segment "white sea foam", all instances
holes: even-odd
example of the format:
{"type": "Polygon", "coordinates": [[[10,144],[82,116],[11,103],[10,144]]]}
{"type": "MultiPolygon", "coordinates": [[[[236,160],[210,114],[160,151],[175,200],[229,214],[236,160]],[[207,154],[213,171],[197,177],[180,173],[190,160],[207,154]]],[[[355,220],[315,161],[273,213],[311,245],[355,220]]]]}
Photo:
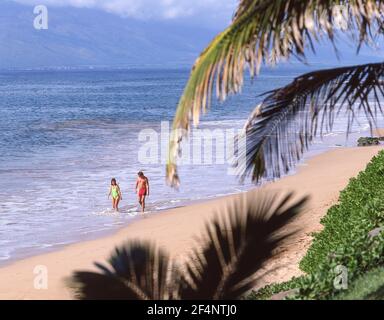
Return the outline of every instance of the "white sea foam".
{"type": "MultiPolygon", "coordinates": [[[[188,75],[162,74],[145,73],[141,74],[75,74],[67,73],[62,76],[45,73],[36,75],[20,75],[6,80],[7,88],[0,85],[0,108],[3,117],[0,126],[3,134],[0,138],[0,240],[0,260],[5,260],[72,242],[79,239],[96,237],[100,233],[116,229],[141,217],[134,189],[137,170],[143,169],[150,179],[151,195],[147,199],[148,214],[202,200],[246,191],[254,186],[248,181],[242,186],[234,176],[227,176],[227,165],[193,166],[181,166],[179,170],[182,184],[178,192],[164,185],[164,164],[142,165],[138,160],[138,133],[141,129],[150,128],[159,131],[161,119],[172,118],[176,101],[175,86],[182,88],[188,75]],[[120,212],[114,212],[106,195],[112,177],[116,177],[123,193],[123,199],[120,204],[120,212]],[[14,87],[19,91],[15,96],[14,87]]],[[[249,112],[255,104],[255,88],[260,92],[269,90],[290,79],[286,74],[268,75],[269,81],[261,80],[249,91],[244,90],[240,101],[230,100],[227,105],[217,106],[213,117],[202,119],[199,128],[242,128],[249,112]],[[229,119],[229,114],[234,114],[239,118],[229,119]]],[[[334,147],[338,144],[352,146],[360,134],[367,134],[369,126],[361,120],[361,127],[354,126],[349,141],[345,140],[346,118],[336,120],[332,132],[324,135],[323,140],[316,138],[308,155],[313,155],[334,147]]]]}

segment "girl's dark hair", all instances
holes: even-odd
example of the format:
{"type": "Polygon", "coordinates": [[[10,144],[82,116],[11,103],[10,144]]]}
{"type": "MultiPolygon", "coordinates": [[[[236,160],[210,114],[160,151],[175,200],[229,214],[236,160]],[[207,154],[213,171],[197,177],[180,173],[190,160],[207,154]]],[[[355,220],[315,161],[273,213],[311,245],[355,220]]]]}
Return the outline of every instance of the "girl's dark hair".
{"type": "Polygon", "coordinates": [[[111,181],[111,185],[113,185],[113,183],[116,184],[117,184],[117,183],[115,178],[112,178],[111,181]]]}
{"type": "Polygon", "coordinates": [[[138,177],[139,175],[140,177],[144,175],[145,174],[141,171],[139,171],[138,173],[138,177]]]}

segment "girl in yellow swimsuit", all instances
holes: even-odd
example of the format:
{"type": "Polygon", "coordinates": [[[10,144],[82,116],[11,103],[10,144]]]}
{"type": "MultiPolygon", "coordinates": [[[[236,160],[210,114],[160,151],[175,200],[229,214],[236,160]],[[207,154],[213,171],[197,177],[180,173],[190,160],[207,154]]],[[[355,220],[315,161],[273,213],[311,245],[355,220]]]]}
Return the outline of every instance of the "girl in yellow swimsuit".
{"type": "Polygon", "coordinates": [[[111,185],[109,190],[108,199],[111,195],[112,197],[112,205],[114,210],[118,211],[118,205],[120,201],[121,199],[122,201],[122,196],[120,188],[118,184],[117,183],[115,178],[112,178],[111,181],[111,185]]]}

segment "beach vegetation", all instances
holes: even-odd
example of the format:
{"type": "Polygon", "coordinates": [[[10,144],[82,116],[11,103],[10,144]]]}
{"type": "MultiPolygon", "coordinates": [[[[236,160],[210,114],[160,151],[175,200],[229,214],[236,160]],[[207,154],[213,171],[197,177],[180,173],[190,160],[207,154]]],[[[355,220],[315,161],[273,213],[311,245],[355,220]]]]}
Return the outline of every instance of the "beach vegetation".
{"type": "Polygon", "coordinates": [[[364,146],[379,145],[380,143],[380,138],[374,137],[360,137],[357,142],[357,145],[360,146],[364,146]]]}
{"type": "Polygon", "coordinates": [[[351,179],[348,185],[340,194],[338,203],[330,208],[327,213],[321,221],[324,227],[322,231],[315,233],[313,243],[300,263],[301,270],[305,272],[305,275],[282,284],[273,284],[251,294],[249,299],[267,299],[279,292],[291,289],[298,289],[297,294],[291,299],[341,299],[355,297],[379,297],[379,293],[382,288],[381,284],[384,280],[380,278],[383,274],[382,267],[384,263],[384,194],[384,151],[380,151],[357,177],[351,179]],[[340,270],[345,270],[345,286],[339,286],[340,270]],[[366,287],[363,282],[367,280],[366,287]]]}
{"type": "Polygon", "coordinates": [[[336,296],[335,300],[384,300],[384,267],[379,267],[372,270],[361,276],[355,281],[351,284],[350,289],[346,291],[341,293],[340,295],[336,296]]]}

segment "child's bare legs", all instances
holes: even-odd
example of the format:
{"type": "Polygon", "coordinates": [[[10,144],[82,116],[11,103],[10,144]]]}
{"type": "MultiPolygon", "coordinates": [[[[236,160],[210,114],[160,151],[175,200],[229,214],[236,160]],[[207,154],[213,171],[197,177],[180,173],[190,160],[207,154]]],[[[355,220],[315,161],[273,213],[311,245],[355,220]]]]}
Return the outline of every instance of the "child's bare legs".
{"type": "Polygon", "coordinates": [[[113,209],[117,211],[119,210],[118,207],[120,199],[120,197],[116,198],[112,198],[112,205],[113,209]]]}
{"type": "Polygon", "coordinates": [[[144,213],[145,207],[145,195],[143,195],[141,199],[142,213],[144,213]]]}
{"type": "Polygon", "coordinates": [[[142,196],[138,196],[138,201],[142,209],[142,213],[144,213],[145,205],[145,197],[144,195],[142,196]]]}
{"type": "Polygon", "coordinates": [[[119,211],[119,210],[118,206],[120,201],[120,197],[119,197],[115,199],[115,210],[118,211],[119,211]]]}

